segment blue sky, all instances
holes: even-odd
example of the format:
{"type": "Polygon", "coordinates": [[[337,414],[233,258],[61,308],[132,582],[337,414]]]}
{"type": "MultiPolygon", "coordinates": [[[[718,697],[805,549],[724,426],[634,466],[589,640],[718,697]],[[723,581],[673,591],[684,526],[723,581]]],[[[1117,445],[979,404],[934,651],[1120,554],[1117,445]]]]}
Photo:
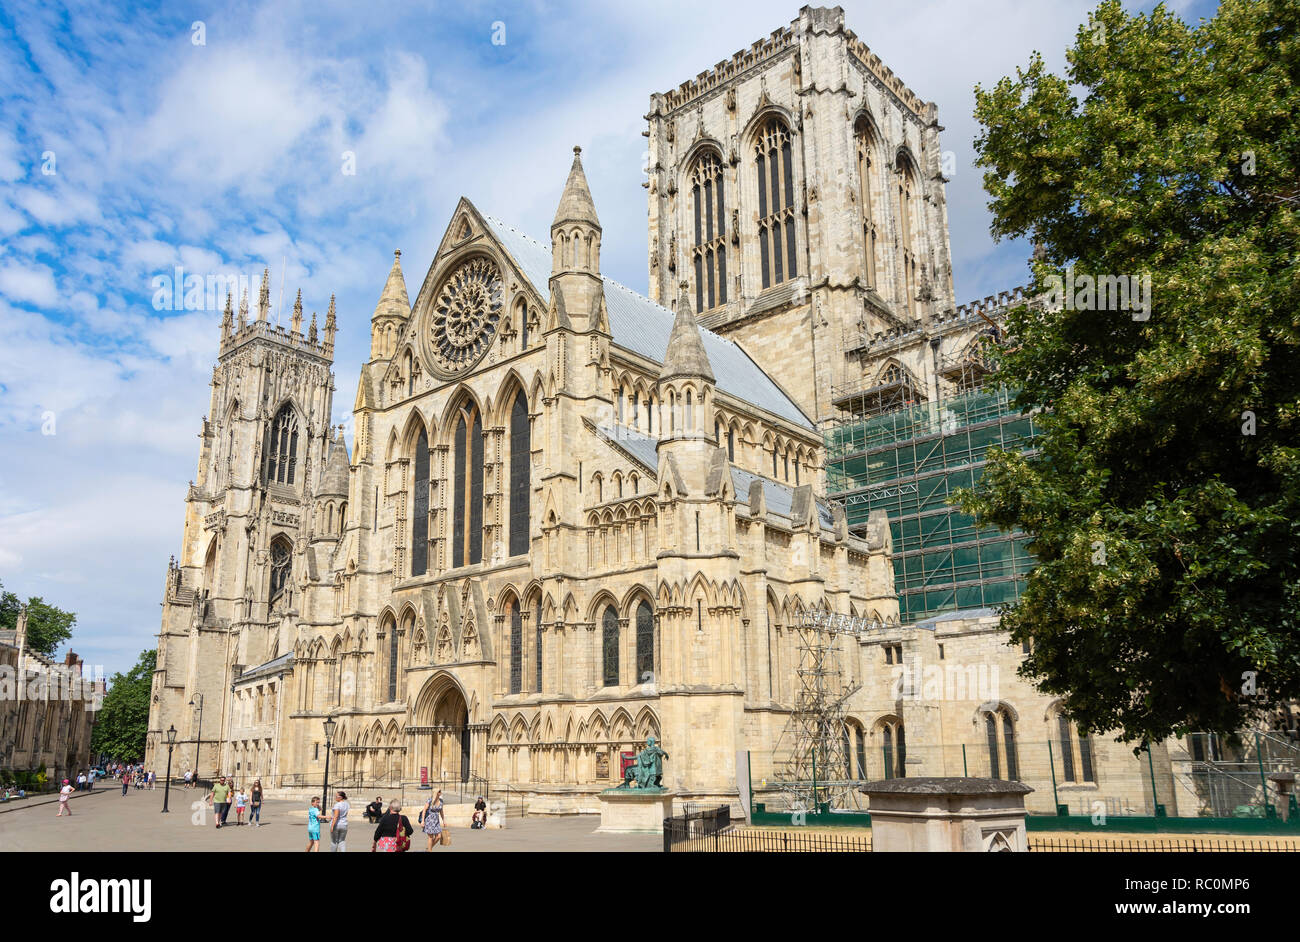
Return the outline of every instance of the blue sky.
{"type": "MultiPolygon", "coordinates": [[[[221,310],[154,310],[154,279],[181,265],[188,272],[250,275],[272,267],[272,300],[285,317],[299,288],[308,317],[338,297],[335,422],[346,422],[368,341],[368,321],[397,247],[413,295],[459,196],[544,239],[577,143],[603,225],[604,272],[638,290],[646,291],[646,209],[641,168],[648,95],[671,88],[797,17],[798,2],[526,3],[313,3],[201,5],[5,3],[0,15],[0,582],[23,597],[37,595],[79,613],[72,648],[108,673],[125,669],[154,641],[167,557],[179,551],[186,482],[195,476],[199,427],[207,406],[221,310]],[[355,175],[342,173],[344,151],[355,154],[355,175]]],[[[964,302],[1024,282],[1026,248],[992,243],[979,172],[972,168],[973,87],[1011,73],[1038,48],[1055,70],[1092,4],[1065,0],[922,0],[901,4],[844,2],[847,23],[919,96],[936,102],[957,167],[947,191],[957,298],[964,302]]],[[[1186,20],[1213,13],[1212,2],[1174,3],[1186,20]]]]}

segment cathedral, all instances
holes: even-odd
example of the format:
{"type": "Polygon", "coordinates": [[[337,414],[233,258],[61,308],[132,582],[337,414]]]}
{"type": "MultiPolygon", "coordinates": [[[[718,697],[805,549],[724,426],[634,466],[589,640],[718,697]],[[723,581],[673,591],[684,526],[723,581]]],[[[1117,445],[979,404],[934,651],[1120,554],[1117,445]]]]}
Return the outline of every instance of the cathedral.
{"type": "Polygon", "coordinates": [[[682,801],[729,801],[779,775],[779,750],[801,691],[798,619],[815,610],[871,627],[835,639],[843,681],[845,777],[962,773],[967,741],[984,756],[983,774],[1036,775],[1018,739],[1063,742],[1078,789],[1098,794],[1098,770],[1113,767],[1114,795],[1140,798],[1148,776],[1126,747],[1092,743],[1014,674],[1018,659],[989,609],[907,626],[900,621],[889,522],[882,510],[855,527],[827,493],[824,434],[841,389],[900,378],[935,401],[949,392],[940,363],[973,343],[988,317],[962,316],[954,301],[937,115],[846,27],[842,10],[804,7],[795,21],[649,103],[648,298],[601,274],[602,226],[577,147],[547,241],[535,240],[462,197],[411,299],[398,251],[370,319],[370,351],[355,394],[351,450],[333,419],[335,304],[304,330],[301,294],[287,329],[272,324],[265,276],[255,310],[228,298],[195,480],[186,496],[183,544],[166,577],[146,763],[158,767],[167,727],[178,729],[177,767],[261,779],[272,790],[320,786],[328,754],[331,782],[352,788],[458,782],[472,791],[510,786],[534,812],[594,811],[598,791],[622,781],[622,762],[653,734],[669,754],[663,782],[682,801]],[[923,666],[991,665],[1001,691],[923,691],[923,666]],[[887,356],[868,355],[862,337],[899,337],[887,356]]]}

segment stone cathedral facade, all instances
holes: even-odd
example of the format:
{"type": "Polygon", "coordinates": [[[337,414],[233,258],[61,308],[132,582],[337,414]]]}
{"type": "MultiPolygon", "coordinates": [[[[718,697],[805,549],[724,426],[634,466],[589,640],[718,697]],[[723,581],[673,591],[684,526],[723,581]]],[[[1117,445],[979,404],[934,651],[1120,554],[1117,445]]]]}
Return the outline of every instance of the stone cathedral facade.
{"type": "MultiPolygon", "coordinates": [[[[942,362],[976,344],[987,321],[954,305],[937,111],[913,93],[845,26],[842,9],[804,8],[794,22],[670,92],[652,95],[649,114],[649,295],[647,299],[601,274],[602,229],[577,150],[546,242],[535,241],[462,198],[411,299],[398,252],[371,318],[371,350],[355,395],[352,451],[332,423],[335,307],[303,332],[301,296],[288,330],[271,325],[265,281],[255,314],[228,301],[196,477],[187,494],[183,544],[166,577],[147,762],[158,765],[163,730],[178,728],[177,765],[282,787],[319,785],[325,762],[323,719],[336,720],[330,779],[348,785],[459,781],[512,785],[539,811],[593,810],[596,792],[621,780],[620,757],[654,734],[670,754],[664,781],[682,800],[735,800],[750,776],[769,775],[798,690],[795,612],[814,608],[873,621],[875,630],[839,639],[843,681],[856,690],[846,704],[848,776],[956,773],[924,745],[971,741],[1014,763],[1016,735],[1056,736],[1052,705],[1021,684],[995,617],[900,627],[884,513],[854,534],[826,498],[821,430],[842,387],[883,382],[944,396],[942,362]],[[996,665],[1018,707],[971,692],[957,702],[911,697],[896,675],[905,654],[916,667],[946,658],[996,665]],[[866,768],[881,752],[891,769],[866,768]],[[893,337],[888,355],[866,355],[893,337]]],[[[1074,742],[1076,766],[1105,764],[1105,751],[1074,742]]]]}

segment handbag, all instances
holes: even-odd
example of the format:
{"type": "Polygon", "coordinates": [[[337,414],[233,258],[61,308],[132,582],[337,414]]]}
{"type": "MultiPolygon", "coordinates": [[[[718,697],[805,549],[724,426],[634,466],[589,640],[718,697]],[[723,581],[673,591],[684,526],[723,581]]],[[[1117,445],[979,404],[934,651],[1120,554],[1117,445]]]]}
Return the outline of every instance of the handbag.
{"type": "Polygon", "coordinates": [[[404,832],[403,825],[404,817],[399,815],[396,830],[396,852],[404,852],[408,850],[410,846],[410,837],[404,832]]]}
{"type": "Polygon", "coordinates": [[[450,846],[452,842],[449,834],[444,825],[444,828],[440,835],[440,846],[450,846]]]}

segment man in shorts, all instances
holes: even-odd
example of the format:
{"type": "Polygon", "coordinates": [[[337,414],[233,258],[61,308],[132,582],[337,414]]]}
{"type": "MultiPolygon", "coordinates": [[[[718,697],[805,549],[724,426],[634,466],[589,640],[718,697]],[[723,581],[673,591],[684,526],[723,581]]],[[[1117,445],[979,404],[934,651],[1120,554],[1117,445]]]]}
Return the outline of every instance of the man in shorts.
{"type": "Polygon", "coordinates": [[[230,787],[223,775],[214,786],[208,797],[213,803],[217,829],[221,828],[230,803],[230,787]]]}

